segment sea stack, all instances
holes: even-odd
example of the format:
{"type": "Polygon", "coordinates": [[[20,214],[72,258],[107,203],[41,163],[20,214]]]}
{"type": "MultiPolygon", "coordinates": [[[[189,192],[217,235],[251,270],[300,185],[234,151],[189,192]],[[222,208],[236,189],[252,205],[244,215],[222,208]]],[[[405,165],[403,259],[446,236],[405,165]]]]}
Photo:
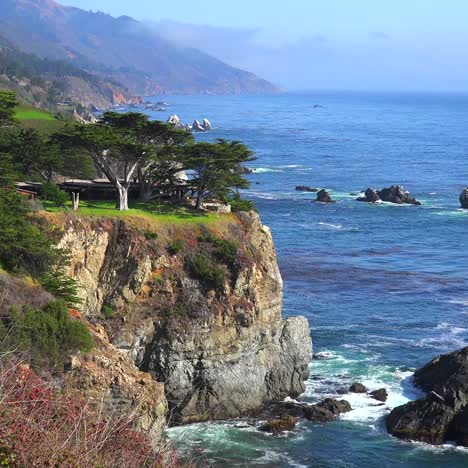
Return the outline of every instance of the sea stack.
{"type": "Polygon", "coordinates": [[[467,209],[468,209],[468,188],[465,188],[461,193],[459,198],[462,208],[467,209]]]}

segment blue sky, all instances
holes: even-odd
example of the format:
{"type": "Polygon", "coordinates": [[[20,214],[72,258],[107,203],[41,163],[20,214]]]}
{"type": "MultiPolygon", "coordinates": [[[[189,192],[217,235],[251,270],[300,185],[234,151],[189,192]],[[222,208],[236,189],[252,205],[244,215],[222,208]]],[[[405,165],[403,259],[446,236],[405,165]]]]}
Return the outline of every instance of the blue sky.
{"type": "Polygon", "coordinates": [[[72,5],[86,9],[103,11],[116,16],[125,14],[156,25],[170,39],[189,44],[198,44],[199,48],[211,53],[236,66],[249,69],[285,87],[293,89],[446,90],[468,90],[468,0],[235,0],[188,0],[166,1],[144,0],[58,0],[63,4],[72,5]]]}

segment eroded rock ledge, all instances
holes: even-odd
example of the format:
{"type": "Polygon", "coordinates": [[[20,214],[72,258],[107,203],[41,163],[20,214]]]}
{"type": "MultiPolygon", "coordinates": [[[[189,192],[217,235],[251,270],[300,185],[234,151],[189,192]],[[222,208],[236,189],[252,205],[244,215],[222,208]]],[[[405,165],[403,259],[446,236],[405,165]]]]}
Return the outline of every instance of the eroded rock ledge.
{"type": "Polygon", "coordinates": [[[176,424],[213,419],[221,419],[256,413],[266,402],[302,394],[308,374],[308,364],[313,356],[308,321],[301,317],[282,319],[282,281],[270,232],[255,213],[221,216],[218,221],[207,226],[179,223],[159,223],[149,220],[94,220],[72,217],[64,221],[64,232],[60,245],[70,249],[72,259],[70,274],[79,281],[84,302],[84,313],[89,321],[103,325],[113,346],[130,357],[139,369],[150,374],[159,382],[164,383],[171,423],[176,424]],[[190,265],[197,256],[204,256],[224,272],[223,286],[215,288],[196,275],[190,265]],[[215,247],[214,238],[239,245],[234,258],[223,259],[215,247]],[[175,238],[181,240],[183,247],[176,253],[170,247],[175,238]]]}

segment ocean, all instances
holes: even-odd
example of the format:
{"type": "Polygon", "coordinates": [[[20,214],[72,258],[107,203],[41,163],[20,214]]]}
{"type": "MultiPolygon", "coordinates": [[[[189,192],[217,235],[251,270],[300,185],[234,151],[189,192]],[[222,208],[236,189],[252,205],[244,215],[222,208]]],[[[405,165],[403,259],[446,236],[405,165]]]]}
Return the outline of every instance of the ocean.
{"type": "Polygon", "coordinates": [[[282,437],[272,437],[238,421],[193,425],[168,431],[183,454],[216,466],[310,467],[468,467],[468,450],[451,446],[436,447],[396,440],[386,433],[384,419],[389,409],[419,396],[410,379],[414,370],[439,354],[468,345],[468,210],[462,211],[457,200],[462,189],[468,185],[468,96],[452,94],[350,93],[345,92],[246,96],[164,96],[170,107],[164,112],[149,112],[153,118],[164,119],[175,113],[186,123],[206,117],[213,123],[213,131],[197,135],[198,140],[230,139],[243,141],[254,150],[258,159],[249,165],[256,171],[248,176],[253,185],[244,195],[255,202],[264,223],[272,229],[284,283],[284,316],[304,315],[309,320],[316,358],[311,364],[306,393],[299,399],[310,402],[337,396],[337,391],[358,380],[373,390],[386,386],[390,395],[386,406],[375,406],[378,402],[361,395],[346,395],[354,410],[328,425],[301,421],[297,430],[282,437]],[[420,206],[372,205],[355,201],[356,193],[369,187],[381,188],[400,183],[424,204],[420,206]],[[295,185],[307,185],[329,189],[337,204],[314,204],[315,194],[295,191],[295,185]]]}

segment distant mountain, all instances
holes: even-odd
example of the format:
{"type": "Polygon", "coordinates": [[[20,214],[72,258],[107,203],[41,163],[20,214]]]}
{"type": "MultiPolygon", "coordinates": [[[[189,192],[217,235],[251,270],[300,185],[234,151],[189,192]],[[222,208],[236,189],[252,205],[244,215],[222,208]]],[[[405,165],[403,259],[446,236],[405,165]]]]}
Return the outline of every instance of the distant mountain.
{"type": "Polygon", "coordinates": [[[0,89],[15,91],[20,101],[55,112],[66,113],[72,113],[76,108],[87,107],[107,108],[116,104],[124,104],[132,102],[132,98],[123,86],[110,79],[105,79],[90,73],[67,61],[45,58],[41,58],[34,54],[21,51],[8,40],[0,36],[0,89]]]}
{"type": "Polygon", "coordinates": [[[162,92],[181,93],[268,93],[277,91],[275,86],[251,73],[234,68],[195,48],[182,47],[169,42],[141,23],[127,16],[115,18],[106,14],[89,12],[76,8],[63,6],[52,0],[1,0],[0,19],[0,33],[24,50],[45,57],[69,61],[91,72],[114,78],[135,94],[153,94],[162,92]]]}

